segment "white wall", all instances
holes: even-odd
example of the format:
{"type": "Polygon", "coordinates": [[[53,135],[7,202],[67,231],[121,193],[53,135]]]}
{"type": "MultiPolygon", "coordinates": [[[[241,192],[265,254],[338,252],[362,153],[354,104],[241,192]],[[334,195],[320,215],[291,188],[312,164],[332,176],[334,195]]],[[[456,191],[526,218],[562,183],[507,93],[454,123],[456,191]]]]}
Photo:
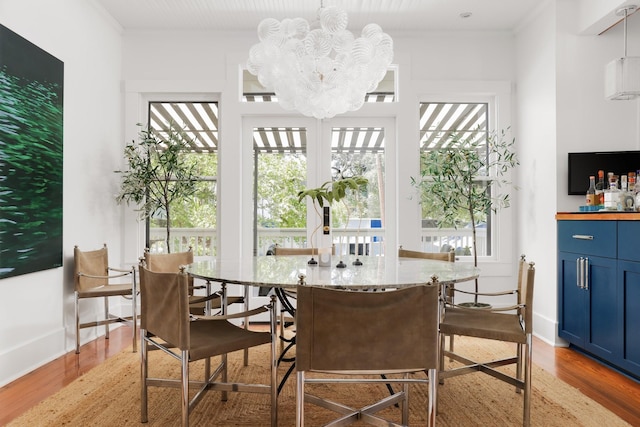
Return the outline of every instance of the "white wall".
{"type": "Polygon", "coordinates": [[[519,207],[518,224],[518,252],[526,254],[529,261],[535,262],[536,272],[534,300],[534,331],[538,336],[551,343],[555,343],[556,329],[556,267],[555,250],[556,246],[555,231],[556,195],[557,169],[555,160],[556,144],[556,44],[555,38],[556,16],[555,7],[552,2],[547,2],[529,22],[519,31],[517,39],[517,140],[520,163],[517,183],[521,189],[516,193],[519,207]]]}
{"type": "MultiPolygon", "coordinates": [[[[122,129],[122,104],[120,84],[121,66],[121,42],[118,30],[93,5],[91,0],[0,0],[0,23],[64,62],[64,191],[63,200],[64,254],[64,267],[0,280],[0,386],[75,348],[75,338],[73,310],[72,257],[74,244],[86,249],[100,247],[104,242],[109,245],[111,259],[117,264],[121,255],[121,210],[114,201],[118,177],[112,172],[120,167],[122,149],[124,145],[122,129]]],[[[91,317],[95,304],[82,304],[83,315],[91,317]]],[[[82,336],[84,342],[97,336],[93,329],[85,329],[82,336]]]]}
{"type": "MultiPolygon", "coordinates": [[[[639,126],[640,100],[626,101],[611,101],[604,98],[604,69],[606,64],[623,55],[623,25],[620,24],[600,35],[579,35],[581,25],[575,12],[577,3],[575,0],[563,0],[558,3],[557,103],[558,175],[557,187],[558,195],[558,211],[571,211],[584,202],[582,196],[567,196],[567,153],[585,151],[640,150],[640,131],[639,126]]],[[[628,19],[628,56],[640,56],[640,13],[636,13],[628,19]]]]}

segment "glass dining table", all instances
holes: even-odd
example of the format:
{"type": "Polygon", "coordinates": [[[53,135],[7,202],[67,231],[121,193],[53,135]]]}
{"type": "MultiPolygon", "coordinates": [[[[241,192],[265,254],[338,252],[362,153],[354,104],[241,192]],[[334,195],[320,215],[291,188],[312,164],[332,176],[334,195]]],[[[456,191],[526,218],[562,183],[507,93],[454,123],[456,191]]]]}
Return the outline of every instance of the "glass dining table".
{"type": "MultiPolygon", "coordinates": [[[[394,256],[332,256],[331,265],[326,267],[308,263],[311,257],[307,255],[281,255],[277,256],[261,256],[238,260],[214,259],[194,262],[186,267],[186,272],[195,278],[225,284],[236,284],[245,286],[245,309],[249,307],[249,287],[256,287],[274,289],[274,300],[277,296],[283,309],[291,316],[295,316],[295,306],[290,299],[288,291],[294,291],[297,286],[319,286],[340,289],[373,291],[395,289],[423,284],[437,280],[441,286],[472,280],[479,276],[480,270],[471,264],[416,258],[406,258],[394,256]]],[[[295,343],[295,336],[282,351],[277,362],[288,361],[293,362],[282,379],[278,388],[278,394],[295,367],[295,359],[286,357],[287,352],[295,343]]],[[[245,351],[245,365],[249,363],[245,351]]]]}
{"type": "Polygon", "coordinates": [[[468,263],[449,262],[426,259],[385,256],[345,256],[341,257],[333,256],[330,268],[308,264],[310,255],[281,256],[260,256],[239,260],[214,259],[195,262],[187,267],[186,272],[196,278],[222,283],[275,288],[294,288],[301,285],[317,286],[356,290],[391,289],[425,284],[435,278],[443,285],[472,280],[479,277],[480,269],[468,263]],[[337,266],[340,260],[346,266],[342,268],[337,266]],[[359,266],[352,263],[357,260],[361,261],[359,266]]]}

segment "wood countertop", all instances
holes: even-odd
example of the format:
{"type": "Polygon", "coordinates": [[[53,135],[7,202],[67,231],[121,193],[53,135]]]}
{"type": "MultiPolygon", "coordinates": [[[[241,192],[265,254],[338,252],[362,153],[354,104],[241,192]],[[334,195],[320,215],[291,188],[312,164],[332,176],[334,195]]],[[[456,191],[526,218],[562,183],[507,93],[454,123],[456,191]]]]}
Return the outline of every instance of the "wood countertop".
{"type": "Polygon", "coordinates": [[[596,211],[594,212],[558,212],[556,215],[556,220],[640,220],[640,212],[607,211],[596,211]]]}

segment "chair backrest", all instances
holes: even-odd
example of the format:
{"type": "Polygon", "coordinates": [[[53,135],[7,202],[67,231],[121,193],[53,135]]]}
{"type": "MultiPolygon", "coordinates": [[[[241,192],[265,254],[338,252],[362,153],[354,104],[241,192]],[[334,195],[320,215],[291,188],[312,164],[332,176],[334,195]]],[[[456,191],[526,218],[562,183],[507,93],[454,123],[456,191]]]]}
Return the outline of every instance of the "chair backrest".
{"type": "Polygon", "coordinates": [[[296,347],[296,368],[303,371],[353,371],[384,372],[410,370],[424,370],[436,368],[438,357],[438,324],[439,320],[438,293],[438,283],[382,292],[348,291],[309,286],[298,286],[297,292],[296,347]]]}
{"type": "Polygon", "coordinates": [[[525,328],[525,333],[529,334],[532,333],[533,321],[533,302],[535,270],[534,264],[533,262],[529,262],[527,267],[522,275],[521,285],[519,287],[519,294],[523,294],[525,299],[524,308],[521,312],[521,314],[524,320],[525,328]]]}
{"type": "Polygon", "coordinates": [[[455,253],[453,250],[446,252],[426,252],[409,250],[403,249],[401,245],[398,251],[398,256],[401,257],[418,258],[439,260],[444,261],[455,262],[455,253]]]}
{"type": "Polygon", "coordinates": [[[176,346],[182,350],[189,349],[189,319],[188,292],[188,275],[183,272],[168,273],[164,272],[154,272],[141,265],[139,269],[140,275],[140,287],[141,313],[140,328],[145,330],[176,346]]]}
{"type": "MultiPolygon", "coordinates": [[[[289,248],[285,247],[275,246],[273,250],[273,255],[318,255],[318,248],[289,248]]],[[[332,246],[332,255],[336,254],[335,253],[335,246],[332,246]]]]}
{"type": "Polygon", "coordinates": [[[101,249],[88,251],[81,251],[77,245],[74,248],[74,283],[76,291],[84,291],[109,284],[106,277],[108,274],[108,252],[106,244],[101,249]],[[96,276],[103,276],[103,278],[92,278],[81,276],[79,273],[96,276]]]}
{"type": "Polygon", "coordinates": [[[193,263],[194,259],[193,251],[190,249],[184,252],[168,253],[152,253],[147,249],[145,249],[144,257],[146,268],[155,272],[161,272],[176,273],[180,271],[180,267],[193,263]]]}

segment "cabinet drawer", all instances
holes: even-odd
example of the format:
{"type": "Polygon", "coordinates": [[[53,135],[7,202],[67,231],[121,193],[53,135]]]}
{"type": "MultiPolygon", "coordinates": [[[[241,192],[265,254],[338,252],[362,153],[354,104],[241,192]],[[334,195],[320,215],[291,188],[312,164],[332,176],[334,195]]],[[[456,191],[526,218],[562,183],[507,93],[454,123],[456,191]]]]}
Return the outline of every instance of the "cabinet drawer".
{"type": "Polygon", "coordinates": [[[640,222],[636,221],[618,221],[618,258],[623,260],[636,261],[640,261],[640,222]]]}
{"type": "Polygon", "coordinates": [[[582,221],[578,220],[574,221],[569,221],[558,221],[558,250],[564,252],[580,253],[581,254],[616,258],[617,254],[617,221],[582,221]]]}

